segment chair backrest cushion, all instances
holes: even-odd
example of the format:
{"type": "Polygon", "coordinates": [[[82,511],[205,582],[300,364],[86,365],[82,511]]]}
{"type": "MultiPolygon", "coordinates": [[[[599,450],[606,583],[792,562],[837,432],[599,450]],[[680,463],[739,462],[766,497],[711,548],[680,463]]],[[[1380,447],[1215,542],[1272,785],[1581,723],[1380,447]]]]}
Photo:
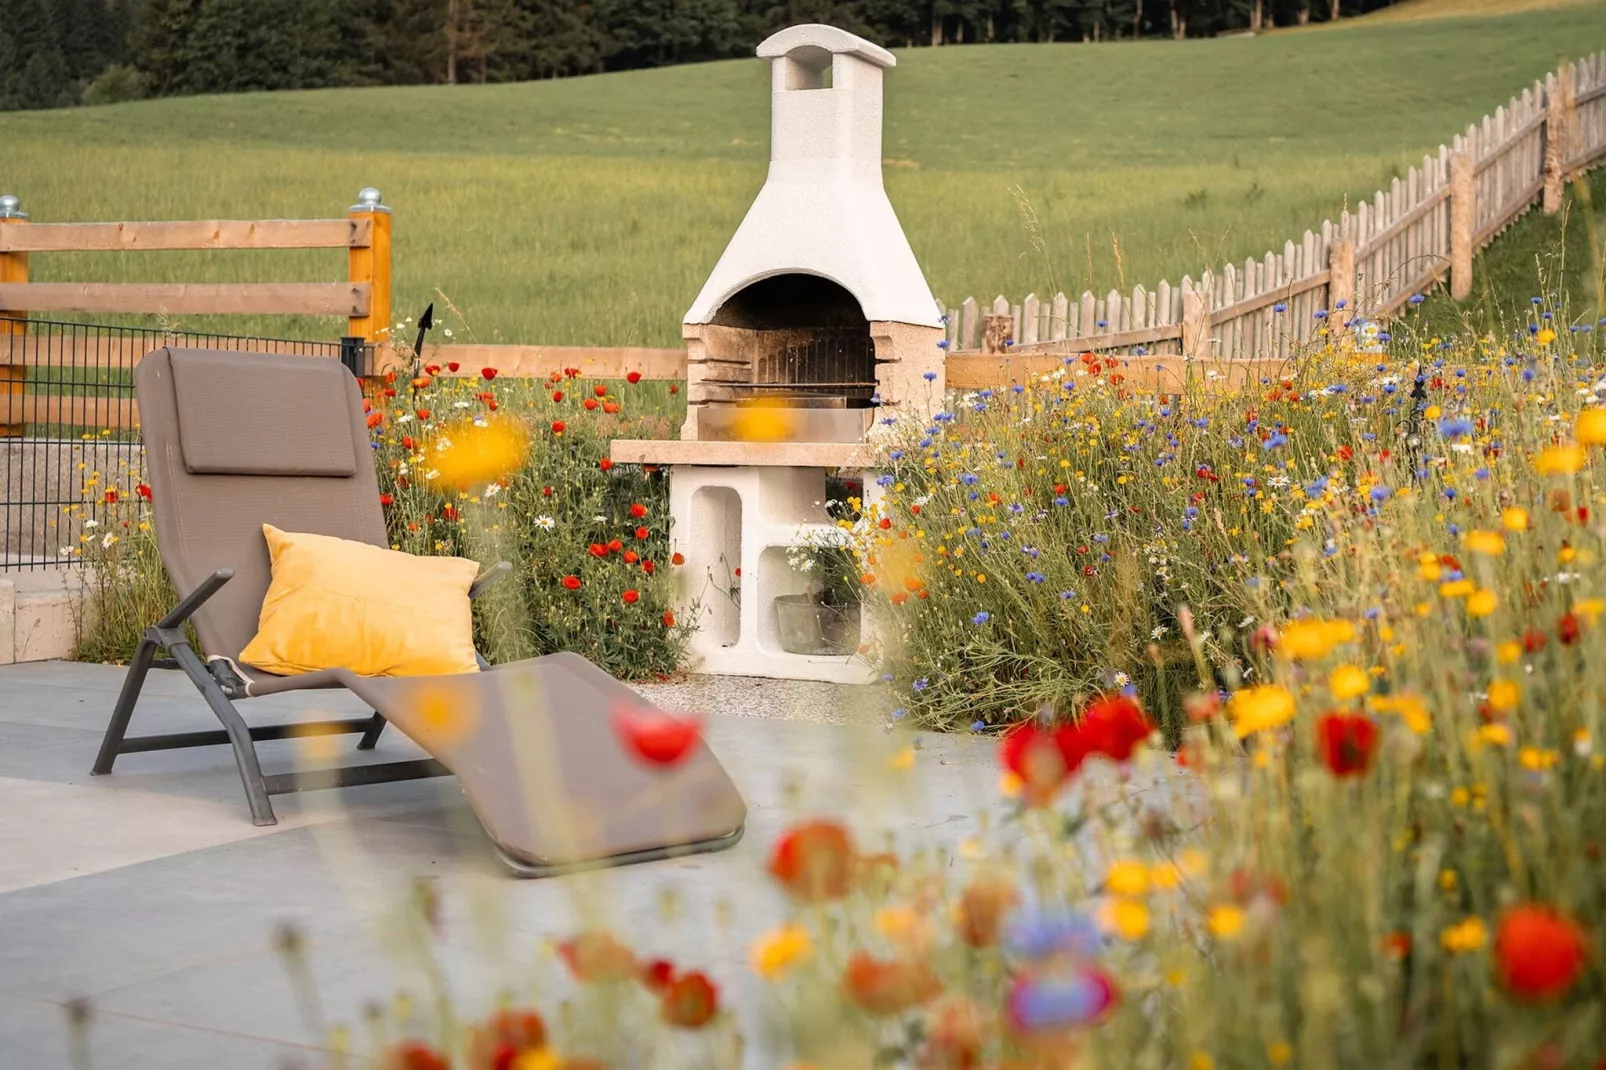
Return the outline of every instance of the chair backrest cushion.
{"type": "Polygon", "coordinates": [[[326,535],[383,546],[388,545],[361,393],[348,369],[333,359],[298,355],[208,351],[167,347],[148,354],[136,368],[135,381],[159,554],[181,596],[219,568],[233,568],[236,576],[193,617],[206,653],[236,657],[253,636],[272,575],[263,524],[289,531],[326,535]]]}

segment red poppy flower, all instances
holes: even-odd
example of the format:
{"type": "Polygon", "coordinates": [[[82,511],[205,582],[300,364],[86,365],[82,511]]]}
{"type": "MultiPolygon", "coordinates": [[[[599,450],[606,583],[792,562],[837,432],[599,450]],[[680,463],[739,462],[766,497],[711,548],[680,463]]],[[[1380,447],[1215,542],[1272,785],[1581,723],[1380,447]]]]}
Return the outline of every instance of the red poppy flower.
{"type": "Polygon", "coordinates": [[[554,402],[561,402],[564,397],[564,393],[561,391],[554,391],[551,396],[554,402]]]}
{"type": "Polygon", "coordinates": [[[1324,765],[1336,777],[1360,777],[1369,770],[1378,746],[1379,735],[1376,723],[1367,716],[1334,712],[1323,715],[1316,723],[1318,753],[1324,765]]]}
{"type": "Polygon", "coordinates": [[[481,369],[481,375],[486,381],[490,381],[496,378],[498,373],[495,368],[487,367],[481,369]]]}
{"type": "Polygon", "coordinates": [[[397,396],[397,390],[392,387],[386,387],[381,390],[382,397],[393,398],[397,396]]]}
{"type": "Polygon", "coordinates": [[[599,468],[605,472],[609,471],[615,465],[610,458],[604,458],[599,461],[599,468]]]}
{"type": "Polygon", "coordinates": [[[379,427],[384,418],[383,414],[379,412],[371,412],[366,418],[366,425],[370,430],[379,427]]]}
{"type": "Polygon", "coordinates": [[[1150,736],[1153,728],[1137,702],[1123,695],[1104,695],[1092,701],[1084,710],[1081,721],[1070,730],[1083,737],[1083,752],[1101,754],[1118,762],[1128,762],[1136,746],[1150,736]]]}
{"type": "Polygon", "coordinates": [[[645,559],[641,561],[641,566],[644,572],[648,574],[654,574],[656,566],[654,562],[650,559],[645,559]]]}
{"type": "Polygon", "coordinates": [[[627,374],[626,379],[630,384],[634,385],[640,382],[642,378],[641,372],[632,370],[627,374]]]}
{"type": "Polygon", "coordinates": [[[798,825],[787,832],[776,842],[769,864],[769,873],[794,897],[806,901],[838,899],[845,895],[851,886],[856,854],[847,830],[841,824],[828,820],[817,820],[798,825]]]}
{"type": "Polygon", "coordinates": [[[1336,451],[1337,455],[1340,460],[1347,461],[1353,458],[1353,449],[1347,445],[1340,445],[1336,451]]]}
{"type": "Polygon", "coordinates": [[[538,1051],[546,1046],[547,1032],[544,1021],[539,1013],[533,1010],[504,1009],[494,1012],[484,1024],[471,1032],[469,1046],[469,1066],[475,1070],[509,1070],[521,1054],[538,1051]]]}
{"type": "Polygon", "coordinates": [[[621,411],[621,407],[619,403],[610,401],[604,401],[602,405],[602,411],[606,414],[616,414],[621,411]]]}
{"type": "Polygon", "coordinates": [[[459,516],[458,511],[454,505],[449,503],[442,507],[442,515],[447,519],[455,519],[459,516]]]}
{"type": "Polygon", "coordinates": [[[999,756],[1001,764],[1020,781],[1024,802],[1032,807],[1047,804],[1080,765],[1086,754],[1068,755],[1061,747],[1058,734],[1043,729],[1035,719],[1023,723],[1009,732],[1000,743],[999,756]]]}
{"type": "Polygon", "coordinates": [[[586,932],[557,945],[558,953],[576,979],[584,982],[624,980],[636,975],[638,970],[635,958],[629,949],[607,932],[586,932]]]}
{"type": "Polygon", "coordinates": [[[439,365],[435,364],[425,365],[424,371],[429,375],[434,376],[438,375],[441,369],[439,365]]]}
{"type": "Polygon", "coordinates": [[[607,546],[610,551],[617,552],[621,550],[623,545],[620,539],[615,538],[615,539],[610,540],[607,546]]]}
{"type": "Polygon", "coordinates": [[[431,411],[428,409],[421,409],[416,410],[416,416],[421,421],[426,421],[430,419],[431,415],[431,411]]]}
{"type": "Polygon", "coordinates": [[[1580,627],[1578,619],[1571,611],[1562,615],[1558,622],[1557,631],[1558,638],[1561,643],[1568,646],[1575,644],[1578,640],[1580,635],[1580,627]]]}
{"type": "Polygon", "coordinates": [[[608,548],[604,544],[596,543],[591,543],[587,551],[593,556],[599,558],[605,558],[608,552],[608,548]]]}
{"type": "Polygon", "coordinates": [[[900,591],[891,595],[889,600],[893,606],[900,606],[906,603],[909,599],[909,593],[900,591]]]}
{"type": "Polygon", "coordinates": [[[393,370],[385,372],[383,379],[387,384],[394,383],[397,377],[397,373],[393,370]]]}
{"type": "Polygon", "coordinates": [[[1564,994],[1582,973],[1587,953],[1585,937],[1576,922],[1545,904],[1527,903],[1511,907],[1500,918],[1494,945],[1494,955],[1498,974],[1505,987],[1516,996],[1531,1000],[1548,1000],[1564,994]]]}
{"type": "Polygon", "coordinates": [[[447,366],[448,370],[455,373],[460,370],[460,366],[459,362],[454,361],[448,363],[447,366]]]}
{"type": "Polygon", "coordinates": [[[152,491],[150,487],[144,483],[140,483],[135,485],[135,491],[137,496],[147,501],[152,501],[152,491]]]}
{"type": "Polygon", "coordinates": [[[387,493],[382,493],[379,497],[380,504],[383,506],[389,506],[393,504],[393,496],[387,493]]]}
{"type": "Polygon", "coordinates": [[[592,390],[597,398],[605,397],[607,393],[607,387],[603,384],[596,384],[592,390]]]}
{"type": "Polygon", "coordinates": [[[641,970],[640,979],[643,986],[654,992],[662,992],[672,983],[676,975],[675,967],[670,961],[663,959],[654,959],[643,965],[641,970]]]}
{"type": "Polygon", "coordinates": [[[116,503],[119,498],[118,490],[109,488],[105,491],[103,496],[106,503],[111,504],[116,503]]]}
{"type": "Polygon", "coordinates": [[[628,550],[623,552],[623,559],[625,563],[630,564],[636,563],[639,559],[638,555],[633,551],[628,550]]]}
{"type": "Polygon", "coordinates": [[[695,1029],[705,1027],[718,1013],[718,994],[716,986],[701,971],[693,971],[673,980],[663,994],[661,1005],[661,1016],[666,1023],[683,1028],[695,1029]]]}
{"type": "Polygon", "coordinates": [[[669,393],[672,395],[678,394],[679,390],[678,384],[671,384],[669,388],[669,393]]]}
{"type": "Polygon", "coordinates": [[[669,628],[674,628],[676,624],[676,620],[673,611],[665,611],[661,618],[664,627],[669,628]]]}
{"type": "Polygon", "coordinates": [[[701,719],[677,717],[652,707],[641,707],[623,702],[614,708],[613,725],[617,736],[627,752],[651,765],[672,766],[684,760],[702,737],[701,719]]]}
{"type": "Polygon", "coordinates": [[[542,491],[543,497],[549,498],[553,496],[554,491],[551,486],[545,486],[542,491]]]}
{"type": "Polygon", "coordinates": [[[569,590],[578,590],[581,586],[581,580],[576,576],[571,574],[564,577],[561,581],[562,586],[569,590]]]}
{"type": "Polygon", "coordinates": [[[421,376],[411,379],[411,386],[416,390],[423,390],[428,388],[431,384],[432,380],[427,376],[421,376]]]}
{"type": "Polygon", "coordinates": [[[672,553],[671,562],[672,566],[679,566],[684,565],[685,561],[684,555],[679,552],[672,553]]]}
{"type": "Polygon", "coordinates": [[[417,444],[416,440],[409,436],[403,436],[401,443],[404,448],[410,451],[416,448],[417,444]]]}
{"type": "Polygon", "coordinates": [[[646,506],[640,503],[632,503],[629,508],[629,513],[632,518],[640,519],[646,516],[648,511],[646,506]]]}
{"type": "Polygon", "coordinates": [[[556,435],[561,435],[566,429],[564,422],[560,420],[551,422],[551,430],[556,435]]]}
{"type": "Polygon", "coordinates": [[[639,599],[639,592],[634,589],[626,589],[621,596],[623,602],[628,605],[634,605],[639,599]]]}
{"type": "Polygon", "coordinates": [[[922,961],[876,960],[864,951],[857,951],[850,958],[844,971],[842,985],[844,995],[849,1001],[868,1013],[877,1016],[896,1015],[929,1001],[942,992],[942,984],[928,964],[922,961]]]}
{"type": "Polygon", "coordinates": [[[1005,918],[1019,902],[1019,893],[1013,883],[999,878],[979,878],[964,889],[959,900],[957,927],[963,942],[972,947],[990,947],[997,943],[1005,918]]]}
{"type": "Polygon", "coordinates": [[[583,407],[589,411],[595,411],[598,407],[598,401],[594,398],[586,398],[583,402],[583,407]]]}
{"type": "Polygon", "coordinates": [[[425,1042],[407,1039],[385,1050],[380,1057],[378,1065],[384,1070],[450,1070],[450,1062],[447,1057],[425,1042]]]}
{"type": "Polygon", "coordinates": [[[570,378],[577,378],[580,374],[580,369],[569,367],[564,368],[564,376],[570,378]]]}
{"type": "Polygon", "coordinates": [[[890,530],[892,526],[892,522],[890,518],[884,517],[878,521],[878,526],[883,530],[890,530]]]}
{"type": "Polygon", "coordinates": [[[648,538],[650,534],[650,532],[648,528],[644,526],[639,526],[634,530],[634,535],[637,540],[644,540],[648,538]]]}
{"type": "Polygon", "coordinates": [[[915,504],[910,507],[911,514],[917,516],[921,515],[921,507],[919,504],[915,504]]]}

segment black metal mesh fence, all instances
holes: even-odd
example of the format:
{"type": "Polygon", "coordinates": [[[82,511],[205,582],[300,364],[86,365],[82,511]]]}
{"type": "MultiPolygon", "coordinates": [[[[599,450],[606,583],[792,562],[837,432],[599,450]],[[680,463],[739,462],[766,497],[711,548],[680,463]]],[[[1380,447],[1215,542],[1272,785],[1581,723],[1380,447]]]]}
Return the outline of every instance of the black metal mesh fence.
{"type": "Polygon", "coordinates": [[[166,345],[258,352],[289,353],[340,358],[350,351],[349,343],[292,340],[0,317],[0,569],[78,565],[86,559],[80,548],[91,537],[99,508],[143,487],[143,465],[133,384],[133,368],[145,354],[166,345]]]}

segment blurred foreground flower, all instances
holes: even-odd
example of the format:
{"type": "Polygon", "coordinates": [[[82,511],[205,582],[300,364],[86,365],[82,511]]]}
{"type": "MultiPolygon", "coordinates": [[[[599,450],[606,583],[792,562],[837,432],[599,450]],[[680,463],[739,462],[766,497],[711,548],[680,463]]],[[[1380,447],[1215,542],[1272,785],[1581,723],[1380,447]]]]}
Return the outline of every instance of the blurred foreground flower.
{"type": "Polygon", "coordinates": [[[520,425],[507,420],[497,419],[485,424],[466,422],[444,430],[440,441],[449,442],[449,447],[439,451],[435,463],[439,476],[446,484],[462,488],[488,483],[506,476],[522,467],[529,445],[528,435],[520,425]]]}
{"type": "Polygon", "coordinates": [[[872,1015],[883,1016],[898,1014],[934,999],[942,990],[942,983],[926,962],[910,960],[879,960],[862,951],[857,951],[850,958],[844,971],[842,985],[844,994],[849,1002],[872,1015]]]}
{"type": "Polygon", "coordinates": [[[701,738],[702,724],[700,719],[692,717],[680,718],[656,709],[640,707],[624,702],[615,708],[613,716],[614,731],[629,754],[651,765],[672,766],[684,760],[701,738]]]}
{"type": "Polygon", "coordinates": [[[856,864],[856,854],[846,829],[834,822],[821,820],[802,824],[788,831],[777,842],[770,857],[769,872],[794,897],[804,901],[816,901],[842,898],[850,888],[856,864]]]}
{"type": "Polygon", "coordinates": [[[1582,972],[1587,956],[1586,938],[1575,922],[1546,905],[1529,903],[1511,907],[1500,918],[1495,940],[1494,955],[1501,983],[1514,995],[1528,1000],[1546,1000],[1560,996],[1571,988],[1582,972]]]}
{"type": "Polygon", "coordinates": [[[736,413],[732,430],[737,440],[752,442],[775,442],[791,440],[796,430],[797,422],[796,417],[791,409],[772,404],[746,404],[739,407],[736,413]]]}

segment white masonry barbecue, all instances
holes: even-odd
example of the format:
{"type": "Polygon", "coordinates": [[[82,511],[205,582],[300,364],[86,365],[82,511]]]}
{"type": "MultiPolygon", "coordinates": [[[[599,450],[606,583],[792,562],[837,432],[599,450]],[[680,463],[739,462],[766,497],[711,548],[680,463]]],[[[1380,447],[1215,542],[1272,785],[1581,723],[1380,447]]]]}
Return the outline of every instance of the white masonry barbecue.
{"type": "Polygon", "coordinates": [[[772,65],[771,163],[765,183],[684,319],[688,412],[679,441],[616,441],[611,452],[615,461],[669,465],[673,547],[684,556],[682,610],[700,612],[693,648],[703,672],[867,682],[872,673],[861,660],[785,653],[779,647],[774,598],[806,591],[808,581],[788,566],[785,549],[801,535],[830,523],[823,509],[826,470],[843,469],[865,476],[865,499],[878,497],[874,481],[875,449],[867,440],[879,421],[926,421],[943,404],[944,372],[940,313],[885,191],[882,179],[882,79],[896,61],[889,52],[839,28],[802,24],[772,35],[756,51],[772,65]],[[755,405],[784,407],[787,442],[740,441],[742,408],[755,405]]]}

